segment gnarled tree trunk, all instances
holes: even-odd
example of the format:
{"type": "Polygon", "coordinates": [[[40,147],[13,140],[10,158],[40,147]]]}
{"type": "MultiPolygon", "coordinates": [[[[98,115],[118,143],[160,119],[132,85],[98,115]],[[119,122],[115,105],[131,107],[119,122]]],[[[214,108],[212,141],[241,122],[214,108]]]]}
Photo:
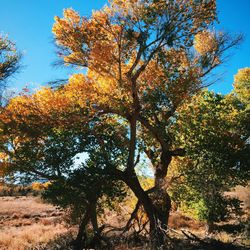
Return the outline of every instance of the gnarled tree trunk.
{"type": "Polygon", "coordinates": [[[82,250],[84,247],[84,241],[86,238],[86,227],[89,222],[91,215],[91,206],[89,206],[89,207],[86,211],[86,212],[81,221],[79,226],[78,233],[76,238],[73,242],[73,249],[76,250],[82,250]]]}
{"type": "Polygon", "coordinates": [[[93,227],[94,234],[99,234],[99,230],[97,220],[96,209],[97,201],[96,199],[92,199],[90,200],[85,213],[80,223],[77,236],[73,243],[73,249],[76,250],[80,250],[84,249],[87,239],[86,228],[89,222],[91,222],[93,227]]]}
{"type": "Polygon", "coordinates": [[[163,245],[164,243],[168,220],[170,208],[171,208],[171,204],[170,197],[164,189],[157,186],[151,198],[147,192],[147,191],[143,190],[135,173],[131,176],[132,175],[128,175],[124,180],[134,193],[142,205],[148,217],[150,224],[150,235],[153,245],[157,248],[163,245]]]}

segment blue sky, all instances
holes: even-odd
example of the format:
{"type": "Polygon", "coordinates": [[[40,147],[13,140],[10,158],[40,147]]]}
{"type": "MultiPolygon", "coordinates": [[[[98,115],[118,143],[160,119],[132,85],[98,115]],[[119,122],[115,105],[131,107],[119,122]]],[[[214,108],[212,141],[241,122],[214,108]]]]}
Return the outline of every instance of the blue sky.
{"type": "MultiPolygon", "coordinates": [[[[18,49],[24,54],[22,62],[24,66],[21,72],[14,77],[9,83],[9,87],[20,89],[26,86],[33,88],[43,85],[52,80],[64,78],[74,72],[69,70],[54,68],[51,64],[56,60],[55,49],[53,42],[53,36],[51,30],[54,20],[54,15],[62,16],[63,9],[70,7],[80,12],[80,14],[90,16],[92,9],[99,9],[105,4],[106,0],[93,0],[89,1],[83,0],[27,0],[23,1],[19,0],[1,0],[0,17],[0,32],[8,34],[10,39],[16,42],[18,49]]],[[[250,17],[249,13],[250,5],[250,0],[218,0],[218,9],[220,24],[217,25],[220,30],[228,31],[234,33],[241,32],[245,34],[245,39],[240,48],[232,52],[230,60],[222,67],[217,71],[221,74],[224,73],[221,80],[210,88],[217,92],[228,93],[232,88],[233,76],[239,68],[250,67],[250,17]]]]}

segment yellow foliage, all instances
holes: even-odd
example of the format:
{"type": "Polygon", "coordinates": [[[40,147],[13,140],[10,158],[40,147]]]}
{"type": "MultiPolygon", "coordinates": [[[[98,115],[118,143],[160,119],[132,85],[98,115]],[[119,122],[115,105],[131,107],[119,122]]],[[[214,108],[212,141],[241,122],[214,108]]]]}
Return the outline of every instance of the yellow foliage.
{"type": "Polygon", "coordinates": [[[237,85],[238,82],[250,82],[250,68],[242,68],[244,69],[240,69],[236,75],[234,77],[234,81],[237,85]]]}
{"type": "Polygon", "coordinates": [[[250,68],[242,68],[244,69],[240,69],[236,75],[234,77],[234,90],[240,100],[244,102],[247,106],[248,110],[250,107],[250,68]]]}
{"type": "Polygon", "coordinates": [[[216,50],[218,45],[217,41],[214,34],[212,32],[205,30],[196,35],[195,38],[194,43],[194,47],[199,54],[204,55],[209,52],[212,52],[216,50]]]}
{"type": "Polygon", "coordinates": [[[37,191],[41,191],[47,189],[51,183],[52,182],[39,183],[41,182],[33,182],[31,185],[32,190],[37,191]]]}

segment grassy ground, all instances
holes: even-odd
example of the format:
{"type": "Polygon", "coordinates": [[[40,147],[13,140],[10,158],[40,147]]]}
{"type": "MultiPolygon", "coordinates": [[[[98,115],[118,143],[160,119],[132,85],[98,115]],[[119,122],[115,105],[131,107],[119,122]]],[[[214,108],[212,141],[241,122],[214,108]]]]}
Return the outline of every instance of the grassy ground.
{"type": "Polygon", "coordinates": [[[66,233],[68,230],[66,226],[62,221],[62,217],[63,213],[52,206],[44,203],[37,197],[28,197],[22,196],[12,197],[9,196],[5,197],[0,197],[0,250],[22,250],[36,245],[45,243],[53,239],[58,235],[66,233]]]}
{"type": "MultiPolygon", "coordinates": [[[[63,211],[57,209],[51,205],[42,202],[39,197],[27,196],[6,196],[0,198],[0,250],[54,250],[59,249],[64,250],[71,249],[69,244],[76,232],[76,227],[69,228],[65,221],[65,215],[63,211]]],[[[215,250],[246,249],[250,242],[247,238],[247,234],[246,225],[241,224],[239,220],[232,220],[226,223],[217,224],[216,230],[213,235],[206,236],[206,228],[204,223],[195,221],[190,218],[185,216],[178,212],[171,213],[169,224],[171,237],[174,250],[204,249],[215,250]],[[199,243],[190,232],[201,239],[206,241],[199,243]],[[187,233],[187,237],[182,233],[187,233]]],[[[123,238],[119,237],[114,237],[115,246],[111,249],[123,250],[132,249],[152,249],[145,238],[137,238],[135,239],[123,238]]],[[[125,223],[123,215],[118,216],[109,210],[105,219],[105,223],[120,226],[125,223]]],[[[245,205],[245,211],[249,210],[249,197],[245,189],[239,188],[237,192],[246,200],[245,205]]],[[[125,213],[123,210],[121,214],[125,213]]]]}

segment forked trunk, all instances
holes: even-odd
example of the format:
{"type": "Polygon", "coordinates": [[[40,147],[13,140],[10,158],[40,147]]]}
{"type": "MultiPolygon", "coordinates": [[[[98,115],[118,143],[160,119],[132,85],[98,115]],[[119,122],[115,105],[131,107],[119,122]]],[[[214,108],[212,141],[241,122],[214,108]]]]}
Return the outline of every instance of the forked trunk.
{"type": "Polygon", "coordinates": [[[77,236],[73,243],[73,249],[76,250],[82,250],[84,247],[84,241],[86,238],[86,227],[90,219],[90,214],[91,216],[90,210],[88,209],[85,214],[80,223],[77,236]]]}
{"type": "Polygon", "coordinates": [[[81,221],[79,227],[77,236],[73,243],[73,249],[76,250],[80,250],[84,249],[87,239],[86,228],[89,222],[91,221],[93,228],[95,234],[99,233],[98,228],[97,218],[96,213],[96,200],[94,199],[90,201],[89,200],[89,204],[86,210],[86,212],[81,221]]]}
{"type": "Polygon", "coordinates": [[[152,195],[153,199],[150,198],[147,192],[143,190],[135,173],[133,176],[129,176],[124,180],[134,193],[142,205],[144,209],[147,214],[150,224],[150,235],[153,246],[157,249],[164,245],[169,213],[171,206],[170,198],[166,191],[156,189],[156,194],[155,191],[152,195]],[[159,207],[158,200],[163,201],[159,207]]]}

